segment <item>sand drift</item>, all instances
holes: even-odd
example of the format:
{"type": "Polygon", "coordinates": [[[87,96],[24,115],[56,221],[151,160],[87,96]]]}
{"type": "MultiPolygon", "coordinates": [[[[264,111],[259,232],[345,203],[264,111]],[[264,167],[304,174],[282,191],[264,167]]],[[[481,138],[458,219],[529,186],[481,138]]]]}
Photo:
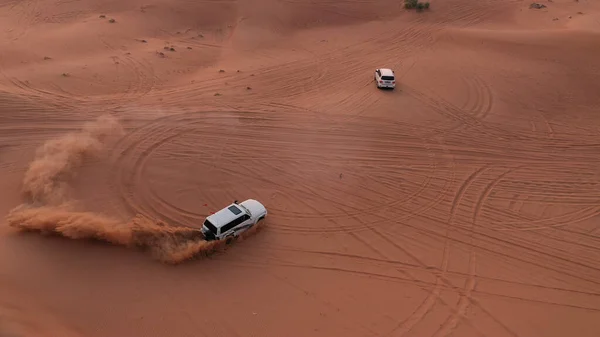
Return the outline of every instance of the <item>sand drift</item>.
{"type": "MultiPolygon", "coordinates": [[[[188,227],[176,227],[157,220],[138,215],[128,221],[123,221],[95,213],[77,209],[74,203],[68,196],[69,183],[86,160],[100,156],[106,149],[111,141],[123,135],[123,129],[115,118],[108,116],[101,116],[96,121],[86,124],[81,131],[67,134],[57,139],[49,140],[37,149],[35,158],[28,168],[23,181],[24,203],[10,211],[6,218],[9,226],[25,231],[32,231],[44,234],[58,235],[72,239],[92,239],[118,245],[150,251],[155,258],[166,263],[179,263],[194,257],[209,254],[225,247],[225,243],[220,241],[206,241],[199,229],[188,227]]],[[[242,237],[250,235],[261,226],[256,226],[250,230],[246,231],[242,237]]]]}

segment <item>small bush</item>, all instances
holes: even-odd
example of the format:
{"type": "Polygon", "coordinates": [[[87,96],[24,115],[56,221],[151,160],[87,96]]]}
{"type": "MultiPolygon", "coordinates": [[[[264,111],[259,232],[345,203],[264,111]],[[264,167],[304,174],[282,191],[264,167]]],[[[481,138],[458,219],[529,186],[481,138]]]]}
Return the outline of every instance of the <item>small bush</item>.
{"type": "Polygon", "coordinates": [[[404,0],[404,7],[407,9],[415,9],[420,12],[426,9],[429,9],[430,5],[429,2],[420,2],[417,0],[404,0]]]}
{"type": "Polygon", "coordinates": [[[418,0],[405,0],[405,8],[408,9],[413,9],[417,8],[418,4],[418,0]]]}

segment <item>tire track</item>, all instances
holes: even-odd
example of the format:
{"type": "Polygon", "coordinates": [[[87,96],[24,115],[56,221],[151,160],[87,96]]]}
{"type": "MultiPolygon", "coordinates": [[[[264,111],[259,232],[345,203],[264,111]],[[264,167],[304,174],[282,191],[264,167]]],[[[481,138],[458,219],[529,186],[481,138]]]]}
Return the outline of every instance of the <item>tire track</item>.
{"type": "MultiPolygon", "coordinates": [[[[248,265],[248,262],[239,265],[246,267],[275,266],[315,270],[338,273],[342,273],[365,277],[389,281],[399,284],[414,285],[420,286],[424,289],[430,289],[435,287],[435,283],[396,276],[381,272],[372,272],[368,271],[351,269],[340,267],[309,265],[305,265],[295,262],[283,261],[273,257],[266,258],[262,261],[257,260],[248,265]]],[[[561,303],[538,299],[530,299],[495,293],[489,291],[475,290],[472,293],[482,296],[488,296],[496,298],[515,300],[519,300],[532,303],[585,310],[591,312],[600,312],[600,308],[583,306],[566,303],[561,303]]],[[[463,293],[464,289],[452,286],[444,286],[442,291],[449,292],[453,292],[459,294],[463,293]]],[[[478,308],[490,315],[489,311],[479,305],[477,301],[474,301],[478,308]]],[[[511,329],[506,326],[508,333],[512,336],[518,336],[511,329]]],[[[443,300],[439,300],[443,303],[447,305],[443,300]]],[[[498,320],[498,324],[502,324],[498,320]]]]}
{"type": "Polygon", "coordinates": [[[8,82],[17,93],[28,97],[28,99],[43,101],[47,104],[55,107],[74,108],[84,101],[79,98],[70,95],[54,92],[44,89],[34,87],[27,81],[21,80],[6,73],[1,64],[0,65],[0,76],[7,80],[8,82]]]}
{"type": "MultiPolygon", "coordinates": [[[[400,268],[416,272],[437,273],[442,273],[441,268],[434,268],[428,267],[424,268],[418,264],[388,259],[345,253],[304,249],[300,249],[276,244],[267,248],[263,248],[257,247],[257,250],[272,251],[281,251],[291,253],[299,253],[304,255],[325,256],[335,258],[342,260],[349,260],[348,264],[355,265],[367,265],[381,267],[382,270],[388,270],[392,268],[400,268]]],[[[533,290],[539,289],[559,292],[563,292],[569,294],[600,297],[600,292],[593,292],[574,289],[543,285],[498,278],[482,275],[478,275],[478,280],[517,287],[527,287],[533,290]]],[[[447,270],[444,275],[449,278],[451,277],[456,278],[467,279],[471,276],[469,272],[465,273],[457,271],[447,270]]],[[[437,283],[429,283],[434,286],[437,283]]]]}
{"type": "MultiPolygon", "coordinates": [[[[572,170],[568,166],[558,165],[538,165],[527,165],[528,171],[518,170],[520,180],[510,179],[504,179],[502,183],[494,189],[494,195],[492,199],[496,201],[509,202],[509,208],[506,210],[491,208],[483,214],[489,219],[491,224],[490,229],[507,232],[514,231],[531,231],[562,227],[589,219],[599,214],[600,210],[600,193],[597,192],[598,183],[591,183],[587,180],[572,179],[572,170]],[[569,210],[563,213],[546,216],[529,217],[520,213],[520,209],[524,207],[525,201],[521,201],[521,206],[514,213],[510,211],[510,204],[515,204],[515,194],[518,198],[521,193],[527,195],[527,205],[558,205],[567,206],[569,210]],[[548,182],[545,176],[552,176],[556,178],[548,182]]],[[[587,165],[578,169],[580,176],[592,178],[595,174],[593,167],[587,165]]]]}
{"type": "MultiPolygon", "coordinates": [[[[180,138],[198,131],[208,129],[206,125],[209,121],[198,118],[185,118],[181,120],[181,116],[171,117],[168,121],[171,126],[167,128],[159,125],[167,121],[163,120],[149,127],[145,127],[146,131],[138,131],[144,133],[149,133],[140,143],[130,145],[136,150],[128,149],[121,151],[124,157],[131,156],[140,158],[131,164],[134,168],[133,173],[126,178],[122,177],[117,179],[123,181],[124,186],[129,181],[140,183],[139,180],[144,173],[144,168],[147,160],[156,149],[176,138],[180,138]],[[178,124],[184,122],[186,124],[178,124]]],[[[247,176],[282,189],[286,188],[289,181],[303,181],[307,177],[291,172],[283,171],[266,160],[248,157],[250,165],[244,168],[244,173],[232,166],[219,167],[218,169],[241,178],[247,176]],[[275,176],[269,177],[260,177],[261,167],[286,176],[287,183],[279,182],[275,176]]],[[[420,188],[403,198],[390,198],[388,202],[371,206],[363,207],[354,211],[332,212],[319,212],[305,216],[303,218],[327,218],[332,219],[345,216],[376,212],[396,206],[401,203],[407,203],[428,188],[432,178],[436,171],[435,166],[432,162],[430,173],[426,173],[420,188]]],[[[337,205],[342,201],[335,195],[342,195],[346,192],[334,186],[325,190],[320,185],[312,185],[299,186],[295,189],[300,193],[308,195],[319,195],[322,199],[337,205]]],[[[247,142],[247,137],[237,134],[231,136],[236,148],[244,153],[244,147],[240,147],[242,142],[247,142]]],[[[282,212],[282,216],[292,218],[301,218],[304,213],[297,211],[282,212]]],[[[252,148],[269,145],[275,146],[265,141],[270,136],[264,136],[252,148]]],[[[360,227],[341,226],[336,232],[359,230],[360,227]]],[[[236,155],[235,159],[221,158],[221,162],[234,164],[239,159],[236,155]]],[[[168,206],[161,202],[161,208],[170,208],[172,212],[179,209],[172,205],[168,206]]],[[[364,199],[361,204],[368,199],[361,194],[353,195],[358,200],[364,199]]],[[[133,201],[126,197],[125,201],[130,204],[137,204],[143,201],[133,201]]],[[[315,165],[319,162],[318,158],[304,163],[315,165]]],[[[269,123],[255,126],[267,130],[269,123]]],[[[372,193],[380,193],[368,187],[362,191],[368,191],[372,193]]],[[[318,228],[303,228],[304,232],[318,230],[318,228]]],[[[386,189],[391,190],[396,189],[395,182],[386,189]]],[[[208,135],[204,130],[201,134],[208,140],[208,135]]],[[[135,192],[122,192],[122,195],[130,195],[135,192]]],[[[127,166],[124,162],[118,162],[118,166],[127,166]]],[[[284,158],[274,158],[279,162],[284,158]]],[[[144,200],[144,204],[153,203],[144,200]]],[[[276,213],[277,207],[271,207],[276,213]]],[[[347,203],[346,208],[353,208],[347,203]]],[[[384,194],[378,197],[387,198],[384,194]]],[[[275,212],[272,216],[279,217],[275,212]]],[[[320,140],[315,145],[322,144],[320,140]]],[[[360,148],[350,151],[360,151],[360,148]]],[[[148,195],[155,195],[155,193],[148,193],[148,195]]],[[[289,229],[296,229],[292,225],[289,229]]],[[[408,183],[405,179],[399,180],[408,183]]],[[[360,170],[355,173],[360,175],[360,170]]],[[[185,216],[190,216],[189,211],[185,216]]],[[[214,157],[210,161],[215,162],[214,157]]],[[[157,198],[152,202],[157,202],[157,198]]]]}
{"type": "MultiPolygon", "coordinates": [[[[499,127],[492,123],[488,123],[469,113],[440,97],[420,91],[405,83],[403,84],[404,90],[409,95],[432,109],[443,117],[447,118],[452,124],[444,130],[444,134],[448,134],[452,132],[456,134],[459,129],[468,129],[468,133],[478,132],[484,138],[508,140],[506,132],[499,127]]],[[[486,116],[493,107],[493,101],[490,97],[488,104],[483,103],[475,105],[482,111],[475,112],[480,116],[486,116]]],[[[435,133],[430,134],[435,136],[435,133]]]]}
{"type": "MultiPolygon", "coordinates": [[[[409,317],[399,323],[395,328],[390,331],[389,335],[402,336],[412,330],[431,310],[436,302],[439,301],[450,307],[448,304],[443,301],[440,297],[442,280],[447,284],[450,285],[449,281],[445,278],[442,271],[442,275],[436,275],[436,282],[434,287],[422,303],[411,313],[409,317]]],[[[421,209],[417,211],[417,214],[421,214],[438,204],[448,191],[455,179],[456,168],[453,160],[452,162],[452,178],[447,185],[449,187],[444,186],[442,193],[439,193],[439,199],[427,209],[421,209]]],[[[427,266],[420,260],[413,255],[409,254],[417,263],[421,269],[430,270],[429,266],[427,266]]],[[[388,241],[402,251],[405,251],[401,247],[397,245],[392,241],[388,239],[388,241]]],[[[397,221],[407,220],[407,218],[397,221]]],[[[413,277],[414,281],[419,281],[413,277]]]]}
{"type": "MultiPolygon", "coordinates": [[[[465,283],[463,292],[460,293],[457,309],[441,326],[434,334],[435,337],[440,336],[449,336],[457,326],[460,319],[465,317],[471,303],[473,303],[472,293],[475,289],[478,277],[477,274],[476,254],[473,248],[473,231],[477,225],[482,208],[494,187],[507,175],[517,168],[507,170],[498,177],[489,183],[476,203],[470,227],[469,239],[470,243],[469,258],[469,273],[467,281],[465,283]]],[[[488,165],[476,171],[468,180],[467,186],[464,186],[465,190],[477,176],[488,169],[488,165]]],[[[503,327],[506,325],[499,322],[497,317],[489,316],[503,327]]],[[[512,331],[507,331],[513,335],[515,334],[512,331]]]]}
{"type": "MultiPolygon", "coordinates": [[[[321,303],[322,306],[329,307],[333,307],[334,312],[342,312],[341,308],[333,306],[332,304],[318,297],[313,293],[310,292],[301,286],[297,285],[296,283],[291,281],[286,277],[281,277],[277,275],[270,271],[268,271],[269,273],[280,281],[287,284],[300,291],[306,295],[321,303]]],[[[361,323],[362,322],[357,322],[347,315],[343,315],[350,319],[346,320],[352,322],[353,322],[363,329],[371,336],[381,336],[376,331],[361,323]]]]}
{"type": "Polygon", "coordinates": [[[466,110],[470,112],[476,119],[483,121],[488,116],[494,105],[493,94],[490,86],[477,75],[463,76],[469,89],[470,94],[474,93],[474,102],[467,102],[472,104],[472,106],[465,106],[466,110]]]}
{"type": "Polygon", "coordinates": [[[442,260],[440,269],[441,273],[440,275],[436,275],[436,280],[434,288],[424,302],[403,323],[390,333],[396,336],[402,336],[411,331],[431,310],[437,300],[438,300],[442,290],[442,284],[448,270],[448,264],[450,257],[450,249],[449,232],[455,218],[457,209],[461,204],[464,195],[474,180],[483,172],[487,169],[487,165],[478,169],[467,178],[459,188],[457,193],[453,201],[450,216],[446,230],[444,247],[442,255],[442,260]]]}
{"type": "Polygon", "coordinates": [[[143,97],[150,93],[154,88],[156,84],[156,76],[152,67],[148,62],[139,60],[130,53],[125,53],[120,49],[116,48],[109,43],[104,36],[100,34],[97,37],[108,50],[115,53],[122,54],[121,56],[111,56],[117,65],[124,65],[126,72],[133,74],[133,79],[127,79],[127,89],[117,94],[112,94],[105,97],[94,97],[94,102],[101,102],[105,104],[113,105],[138,99],[143,97]]]}
{"type": "Polygon", "coordinates": [[[10,2],[10,8],[9,12],[13,12],[17,18],[17,22],[16,26],[23,28],[12,37],[12,41],[17,40],[25,36],[29,30],[34,24],[38,23],[41,15],[40,0],[21,0],[21,1],[10,2]]]}
{"type": "MultiPolygon", "coordinates": [[[[387,61],[385,57],[374,51],[365,55],[365,51],[372,50],[368,46],[379,43],[401,49],[392,49],[387,52],[415,52],[416,50],[404,50],[409,46],[418,46],[417,50],[431,46],[434,41],[432,37],[433,27],[431,31],[420,26],[419,29],[385,30],[380,37],[373,39],[368,39],[328,52],[317,54],[307,48],[301,48],[308,54],[296,60],[264,67],[256,72],[256,79],[261,79],[263,83],[273,83],[262,89],[269,93],[268,98],[275,97],[288,100],[316,93],[321,93],[328,88],[329,84],[327,75],[337,70],[322,65],[327,64],[332,64],[336,67],[343,67],[343,71],[349,75],[335,81],[339,85],[354,83],[355,76],[351,74],[356,74],[366,67],[366,59],[376,58],[383,62],[387,61]],[[333,64],[332,60],[341,60],[333,64]]],[[[168,101],[187,100],[191,97],[197,95],[199,90],[207,93],[211,90],[217,90],[225,76],[221,76],[211,81],[185,88],[178,88],[164,91],[164,99],[168,101]]],[[[410,25],[419,24],[414,20],[410,25]]],[[[243,80],[248,80],[252,78],[246,76],[243,80]]],[[[372,65],[368,65],[370,70],[372,65]]]]}

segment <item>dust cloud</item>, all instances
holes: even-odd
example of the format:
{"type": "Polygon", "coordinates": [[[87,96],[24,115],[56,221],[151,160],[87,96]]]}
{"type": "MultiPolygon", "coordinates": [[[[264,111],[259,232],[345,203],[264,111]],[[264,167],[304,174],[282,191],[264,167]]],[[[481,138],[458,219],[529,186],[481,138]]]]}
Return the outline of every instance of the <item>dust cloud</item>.
{"type": "Polygon", "coordinates": [[[99,117],[96,121],[86,123],[81,131],[67,134],[57,139],[49,140],[37,149],[35,158],[28,168],[23,181],[24,194],[30,202],[47,205],[60,203],[65,201],[69,180],[74,177],[79,167],[84,163],[85,159],[98,156],[105,146],[105,142],[115,137],[123,134],[123,130],[118,122],[114,117],[106,115],[99,117]]]}
{"type": "MultiPolygon", "coordinates": [[[[81,131],[67,134],[57,139],[49,140],[37,149],[35,158],[30,165],[23,180],[23,191],[26,201],[9,212],[6,218],[8,225],[23,231],[37,232],[48,235],[57,235],[76,240],[88,239],[97,240],[113,244],[150,251],[153,257],[165,263],[177,264],[194,257],[210,254],[225,247],[222,241],[205,241],[201,231],[195,228],[171,226],[163,222],[138,215],[129,221],[124,221],[96,213],[78,210],[68,196],[69,181],[77,174],[77,170],[88,160],[100,156],[112,140],[124,133],[118,121],[110,116],[102,116],[95,121],[84,125],[81,131]]],[[[247,231],[247,236],[255,231],[247,231]]]]}

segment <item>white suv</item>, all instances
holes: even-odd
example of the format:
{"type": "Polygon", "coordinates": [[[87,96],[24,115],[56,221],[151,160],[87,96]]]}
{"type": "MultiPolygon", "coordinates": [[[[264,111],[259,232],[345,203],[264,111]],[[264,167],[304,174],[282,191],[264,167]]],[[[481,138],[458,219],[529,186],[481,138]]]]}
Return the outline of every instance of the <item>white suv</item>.
{"type": "Polygon", "coordinates": [[[238,236],[266,217],[267,211],[265,207],[259,202],[253,199],[249,199],[240,203],[236,201],[219,211],[207,217],[202,227],[202,232],[207,241],[226,239],[228,244],[234,237],[238,236]]]}
{"type": "Polygon", "coordinates": [[[380,68],[382,69],[376,69],[374,77],[378,88],[390,88],[394,89],[396,85],[396,81],[394,72],[390,69],[384,68],[380,68]]]}

